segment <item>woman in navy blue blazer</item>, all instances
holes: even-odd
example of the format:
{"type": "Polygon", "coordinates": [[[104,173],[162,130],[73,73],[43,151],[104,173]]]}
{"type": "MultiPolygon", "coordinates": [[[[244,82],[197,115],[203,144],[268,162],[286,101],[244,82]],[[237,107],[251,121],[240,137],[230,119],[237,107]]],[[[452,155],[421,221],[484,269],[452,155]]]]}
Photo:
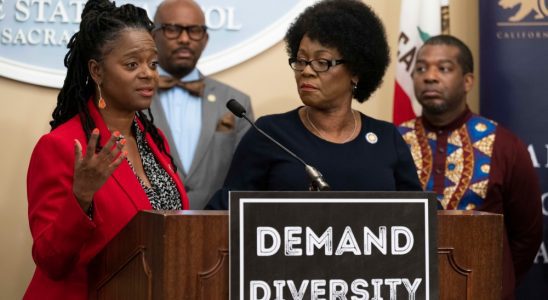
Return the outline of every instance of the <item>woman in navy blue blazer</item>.
{"type": "MultiPolygon", "coordinates": [[[[357,0],[324,0],[306,9],[289,28],[285,37],[289,59],[289,66],[293,69],[300,99],[304,105],[286,113],[267,116],[258,119],[256,125],[320,171],[333,190],[360,191],[392,191],[396,190],[417,191],[421,190],[413,160],[409,150],[395,126],[390,123],[372,118],[352,109],[352,99],[363,104],[380,85],[389,61],[389,50],[383,25],[380,20],[368,6],[357,0]]],[[[224,187],[209,203],[208,209],[228,209],[226,190],[306,190],[310,184],[302,164],[254,130],[250,130],[241,141],[235,153],[224,187]]]]}

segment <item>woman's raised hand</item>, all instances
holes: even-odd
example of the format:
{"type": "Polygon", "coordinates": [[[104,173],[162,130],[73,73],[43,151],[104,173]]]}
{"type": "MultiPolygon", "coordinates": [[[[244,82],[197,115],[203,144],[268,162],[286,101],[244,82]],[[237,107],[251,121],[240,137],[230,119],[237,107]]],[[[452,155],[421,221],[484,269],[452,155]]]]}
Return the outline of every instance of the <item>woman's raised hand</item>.
{"type": "Polygon", "coordinates": [[[99,131],[96,127],[92,132],[87,146],[85,155],[82,154],[82,146],[78,140],[75,140],[75,165],[73,183],[73,192],[83,210],[87,212],[92,202],[93,196],[100,188],[104,184],[108,178],[127,156],[127,151],[121,152],[126,142],[125,138],[120,139],[120,133],[117,131],[112,134],[109,140],[103,148],[97,153],[95,153],[96,147],[99,137],[99,131]]]}

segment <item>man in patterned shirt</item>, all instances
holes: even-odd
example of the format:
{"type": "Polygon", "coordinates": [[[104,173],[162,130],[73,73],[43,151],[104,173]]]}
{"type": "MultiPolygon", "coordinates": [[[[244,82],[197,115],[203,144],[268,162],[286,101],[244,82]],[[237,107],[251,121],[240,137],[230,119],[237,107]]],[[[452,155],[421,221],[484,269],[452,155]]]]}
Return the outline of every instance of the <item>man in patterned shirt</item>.
{"type": "Polygon", "coordinates": [[[460,40],[452,36],[440,35],[427,40],[418,53],[412,76],[416,96],[423,109],[422,116],[400,125],[399,130],[411,150],[423,189],[437,193],[440,206],[444,209],[475,210],[503,214],[505,227],[503,251],[503,299],[513,299],[516,286],[529,269],[538,250],[542,239],[542,222],[541,199],[539,183],[528,152],[524,144],[513,134],[495,122],[471,112],[466,103],[467,93],[471,90],[474,79],[472,54],[468,47],[460,40]]]}

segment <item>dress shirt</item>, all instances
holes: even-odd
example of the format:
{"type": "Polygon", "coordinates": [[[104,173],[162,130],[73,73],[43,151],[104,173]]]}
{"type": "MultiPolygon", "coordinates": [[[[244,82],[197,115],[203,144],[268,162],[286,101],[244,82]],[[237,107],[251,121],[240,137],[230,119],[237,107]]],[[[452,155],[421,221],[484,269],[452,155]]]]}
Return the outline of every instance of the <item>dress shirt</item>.
{"type": "MultiPolygon", "coordinates": [[[[168,90],[159,90],[159,96],[160,102],[170,128],[175,145],[171,145],[178,154],[181,159],[183,166],[178,166],[183,168],[184,172],[189,172],[200,135],[202,120],[202,111],[201,98],[192,95],[181,87],[176,86],[168,90]]],[[[181,79],[182,82],[200,80],[200,74],[198,70],[194,69],[186,76],[181,79]]],[[[170,76],[166,71],[159,69],[160,75],[170,76]]]]}

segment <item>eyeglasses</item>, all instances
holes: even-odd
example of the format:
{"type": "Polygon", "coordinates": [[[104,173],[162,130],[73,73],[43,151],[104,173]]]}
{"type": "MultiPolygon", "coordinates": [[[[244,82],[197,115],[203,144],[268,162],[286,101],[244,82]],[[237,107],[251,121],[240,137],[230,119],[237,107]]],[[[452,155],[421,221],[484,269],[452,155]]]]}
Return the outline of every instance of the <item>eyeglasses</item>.
{"type": "Polygon", "coordinates": [[[335,60],[320,59],[308,60],[293,58],[289,58],[289,64],[292,69],[296,71],[303,71],[307,65],[310,65],[312,69],[316,72],[324,72],[337,65],[342,64],[345,62],[343,59],[335,60]]]}
{"type": "Polygon", "coordinates": [[[161,24],[156,26],[153,30],[154,31],[158,30],[162,30],[164,35],[168,39],[175,39],[179,38],[182,32],[186,30],[189,39],[196,41],[202,40],[204,38],[207,31],[207,26],[203,25],[192,25],[186,26],[175,24],[161,24]]]}

